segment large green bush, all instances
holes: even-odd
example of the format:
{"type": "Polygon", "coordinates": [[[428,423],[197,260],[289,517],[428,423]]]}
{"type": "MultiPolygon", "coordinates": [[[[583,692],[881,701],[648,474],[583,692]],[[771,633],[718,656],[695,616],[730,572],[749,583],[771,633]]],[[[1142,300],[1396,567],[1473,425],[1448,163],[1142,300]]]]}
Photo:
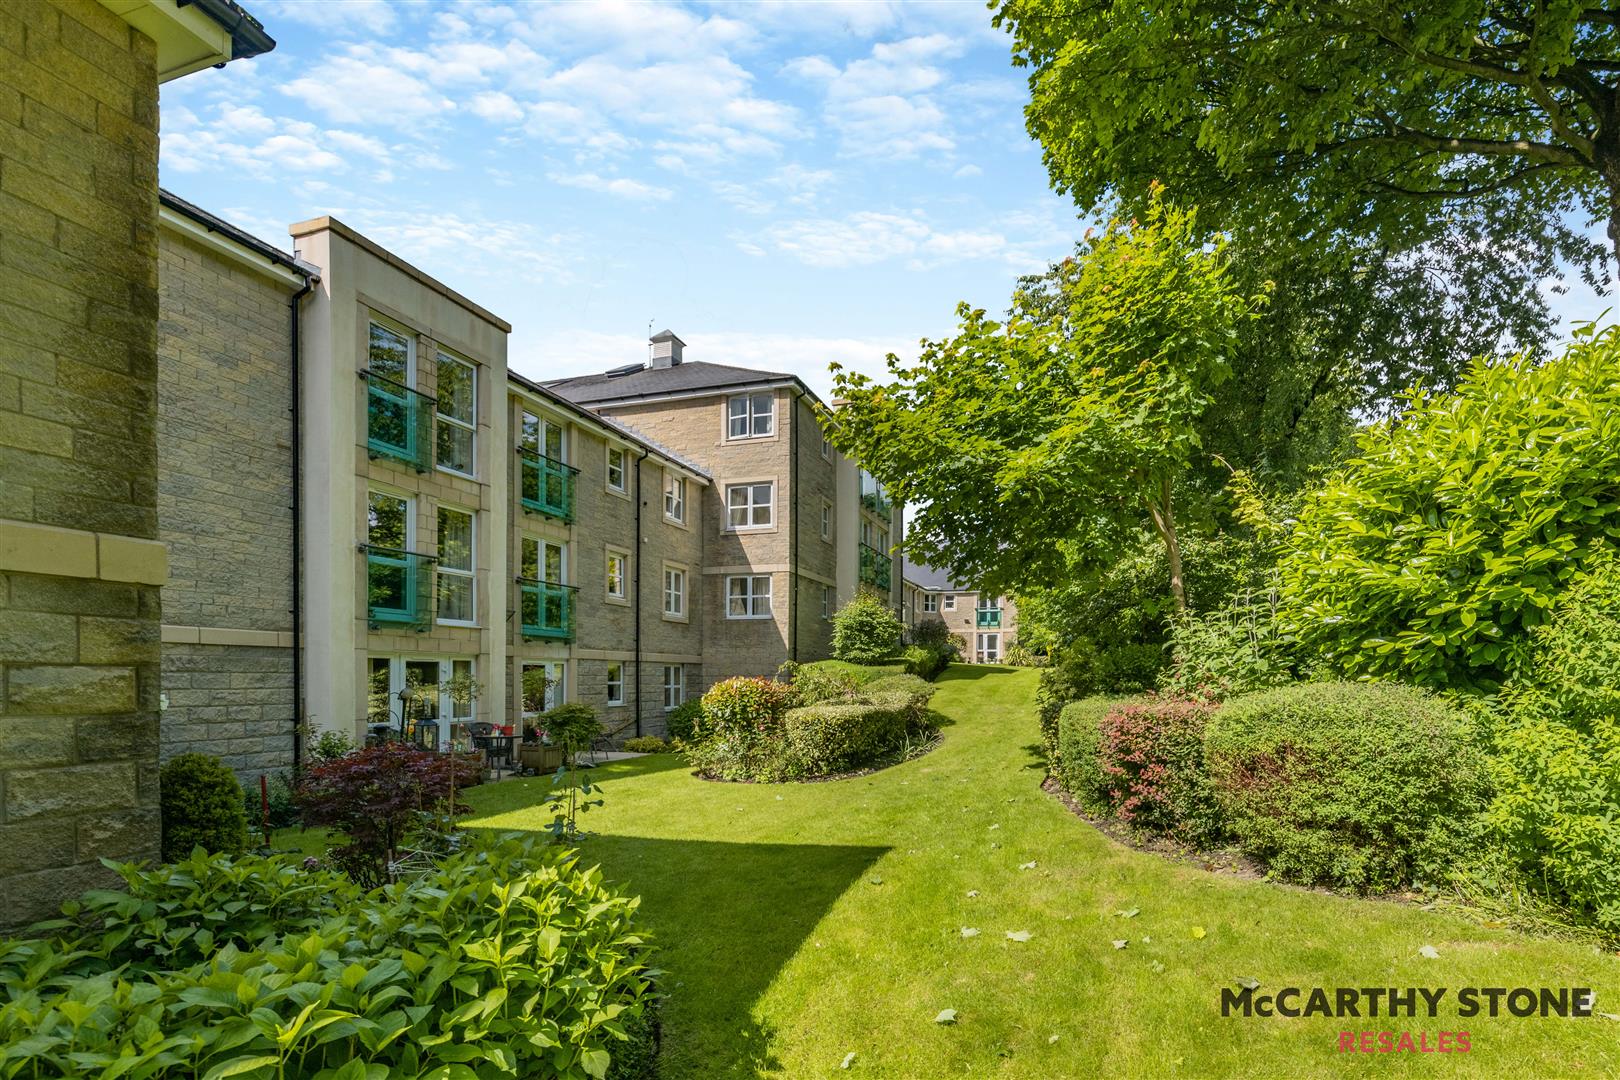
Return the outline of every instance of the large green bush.
{"type": "Polygon", "coordinates": [[[217,758],[197,752],[177,755],[163,766],[160,772],[161,851],[165,861],[173,861],[190,854],[195,846],[212,853],[240,853],[246,848],[248,840],[244,793],[233,772],[217,758]]]}
{"type": "Polygon", "coordinates": [[[481,839],[422,878],[365,893],[336,871],[300,869],[293,856],[198,859],[150,870],[121,869],[130,892],[94,892],[65,907],[66,918],[39,927],[40,937],[0,941],[0,1075],[51,1076],[310,1078],[465,1076],[629,1077],[617,1064],[650,1059],[652,987],[633,919],[638,902],[607,889],[597,869],[582,870],[575,855],[545,853],[525,841],[481,839]]]}
{"type": "Polygon", "coordinates": [[[1049,769],[1061,786],[1087,812],[1100,815],[1112,813],[1108,797],[1108,784],[1101,763],[1102,725],[1109,711],[1118,704],[1129,699],[1110,696],[1094,696],[1067,704],[1061,712],[1054,729],[1051,747],[1047,750],[1049,769]]]}
{"type": "Polygon", "coordinates": [[[899,648],[904,625],[883,599],[868,591],[862,590],[833,615],[832,645],[834,658],[862,664],[879,663],[895,655],[899,648]]]}
{"type": "MultiPolygon", "coordinates": [[[[1216,839],[1222,832],[1220,817],[1205,769],[1204,732],[1215,706],[1204,699],[1149,696],[1139,700],[1121,703],[1106,710],[1100,723],[1097,758],[1108,811],[1136,830],[1196,845],[1216,839]]],[[[1079,769],[1086,768],[1079,743],[1073,744],[1079,769]]],[[[1085,778],[1076,775],[1076,782],[1085,787],[1085,778]]]]}
{"type": "Polygon", "coordinates": [[[1553,622],[1535,633],[1530,666],[1535,682],[1513,687],[1495,711],[1491,767],[1496,793],[1486,819],[1494,837],[1524,872],[1527,882],[1610,929],[1620,927],[1620,570],[1608,562],[1570,596],[1553,622]]]}
{"type": "Polygon", "coordinates": [[[1312,884],[1329,884],[1361,891],[1384,891],[1412,881],[1438,881],[1473,839],[1486,791],[1484,762],[1464,713],[1455,706],[1418,688],[1392,683],[1303,683],[1237,698],[1224,705],[1209,724],[1204,742],[1208,774],[1230,831],[1246,852],[1263,862],[1276,877],[1312,884]]]}
{"type": "Polygon", "coordinates": [[[1563,356],[1541,366],[1529,358],[1476,364],[1452,395],[1415,396],[1399,421],[1370,428],[1359,439],[1359,454],[1303,511],[1281,564],[1284,627],[1338,672],[1354,676],[1392,676],[1434,688],[1493,691],[1521,670],[1531,631],[1546,621],[1564,593],[1620,529],[1620,338],[1614,327],[1599,333],[1584,330],[1563,356]]]}
{"type": "Polygon", "coordinates": [[[931,681],[946,669],[952,658],[952,653],[944,647],[918,644],[913,644],[905,648],[901,654],[901,659],[905,666],[907,673],[931,681]]]}
{"type": "Polygon", "coordinates": [[[1191,615],[1177,622],[1171,630],[1172,664],[1161,673],[1159,687],[1168,693],[1195,694],[1225,698],[1290,683],[1296,679],[1298,665],[1292,654],[1293,639],[1281,633],[1276,626],[1275,596],[1269,592],[1259,595],[1243,594],[1218,610],[1201,615],[1191,615]]]}

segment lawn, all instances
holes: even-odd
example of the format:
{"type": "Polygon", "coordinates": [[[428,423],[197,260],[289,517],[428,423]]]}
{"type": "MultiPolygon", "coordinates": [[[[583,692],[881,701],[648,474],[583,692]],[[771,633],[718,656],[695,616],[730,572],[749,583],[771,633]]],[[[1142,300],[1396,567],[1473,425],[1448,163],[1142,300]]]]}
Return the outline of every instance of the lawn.
{"type": "MultiPolygon", "coordinates": [[[[1581,944],[1529,938],[1445,914],[1219,876],[1121,848],[1039,791],[1032,671],[957,666],[942,678],[934,705],[947,722],[938,750],[870,777],[803,785],[732,785],[697,781],[671,756],[650,757],[599,768],[608,805],[588,815],[587,857],[639,895],[666,979],[664,1076],[1092,1077],[1400,1075],[1620,1076],[1620,1025],[1609,1019],[1457,1019],[1453,1000],[1460,987],[1594,987],[1601,1011],[1620,1013],[1620,961],[1581,944]],[[1437,1019],[1355,1020],[1221,1017],[1219,991],[1241,977],[1259,980],[1262,993],[1286,987],[1444,987],[1450,990],[1437,1019]],[[1340,1028],[1421,1032],[1468,1031],[1471,1053],[1359,1055],[1337,1051],[1340,1028]],[[947,1007],[958,1012],[952,1027],[933,1023],[947,1007]]],[[[543,779],[476,788],[474,825],[538,829],[543,779]]]]}

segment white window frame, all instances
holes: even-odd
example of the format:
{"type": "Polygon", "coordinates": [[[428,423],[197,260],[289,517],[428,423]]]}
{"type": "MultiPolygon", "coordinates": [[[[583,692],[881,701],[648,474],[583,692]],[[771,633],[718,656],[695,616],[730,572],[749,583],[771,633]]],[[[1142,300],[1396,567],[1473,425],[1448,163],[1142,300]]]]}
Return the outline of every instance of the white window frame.
{"type": "Polygon", "coordinates": [[[676,564],[664,563],[663,568],[663,618],[672,621],[685,621],[689,620],[687,599],[688,585],[688,571],[686,567],[676,564]],[[671,589],[672,577],[677,583],[677,588],[671,589]],[[675,607],[671,607],[672,596],[675,601],[675,607]]]}
{"type": "Polygon", "coordinates": [[[956,594],[946,594],[943,598],[943,603],[942,607],[944,611],[953,612],[957,610],[957,598],[956,594]]]}
{"type": "Polygon", "coordinates": [[[725,490],[726,516],[725,532],[769,531],[775,528],[776,483],[774,479],[728,483],[725,490]],[[755,502],[759,488],[767,488],[768,496],[765,502],[755,502]],[[741,510],[747,523],[739,525],[733,520],[734,513],[741,510]],[[755,521],[756,512],[762,508],[766,511],[768,520],[761,522],[755,521]],[[740,491],[744,492],[744,502],[740,505],[733,503],[733,494],[740,491]]]}
{"type": "Polygon", "coordinates": [[[609,602],[628,603],[628,582],[630,575],[630,553],[623,549],[610,546],[605,550],[604,569],[604,596],[609,602]],[[612,568],[615,559],[619,562],[619,577],[618,590],[614,591],[612,568]]]}
{"type": "Polygon", "coordinates": [[[415,553],[417,534],[416,511],[416,499],[411,495],[379,485],[372,485],[367,488],[366,512],[363,527],[367,545],[372,545],[369,522],[370,500],[372,495],[379,495],[392,499],[401,500],[404,504],[405,540],[403,551],[415,553]]]}
{"type": "Polygon", "coordinates": [[[756,575],[747,574],[743,575],[727,575],[724,579],[726,614],[728,620],[765,620],[773,618],[773,580],[770,574],[756,575]],[[733,591],[733,583],[744,583],[744,591],[740,594],[733,591]],[[739,615],[734,608],[734,601],[742,601],[744,612],[739,615]],[[764,583],[763,594],[756,589],[760,582],[764,583]],[[764,602],[764,609],[761,613],[758,608],[761,598],[764,602]]]}
{"type": "Polygon", "coordinates": [[[821,456],[828,461],[833,461],[832,445],[825,432],[821,432],[821,456]]]}
{"type": "Polygon", "coordinates": [[[684,664],[664,664],[663,669],[663,708],[665,712],[671,712],[685,702],[684,664]]]}
{"type": "Polygon", "coordinates": [[[436,621],[443,625],[476,627],[478,610],[476,581],[477,521],[477,513],[457,506],[441,505],[435,509],[436,542],[436,553],[439,557],[435,564],[437,575],[446,575],[465,580],[471,602],[471,618],[467,620],[457,620],[438,617],[441,606],[437,579],[435,583],[435,611],[436,621]],[[465,569],[447,567],[443,558],[442,527],[440,517],[446,513],[464,515],[468,520],[470,538],[468,554],[469,566],[465,569]]]}
{"type": "Polygon", "coordinates": [[[445,465],[439,461],[437,435],[434,440],[434,459],[436,468],[447,473],[472,479],[476,478],[477,462],[477,439],[478,387],[479,383],[478,366],[470,361],[441,350],[437,354],[438,370],[442,371],[446,364],[458,365],[467,368],[471,375],[472,383],[472,421],[468,422],[445,414],[439,407],[444,400],[441,395],[435,395],[435,413],[437,422],[446,424],[468,432],[471,437],[470,459],[472,471],[464,472],[445,465]]]}
{"type": "Polygon", "coordinates": [[[836,605],[836,592],[832,586],[822,585],[822,618],[831,621],[836,605]]]}
{"type": "Polygon", "coordinates": [[[727,398],[725,436],[727,441],[775,438],[776,393],[768,390],[733,395],[727,398]],[[766,430],[755,431],[755,420],[762,416],[766,419],[766,430]],[[759,399],[767,399],[769,403],[767,411],[756,410],[759,399]],[[734,434],[734,423],[740,419],[743,423],[744,433],[734,434]],[[735,406],[740,403],[744,407],[740,414],[736,411],[735,406]]]}
{"type": "Polygon", "coordinates": [[[523,573],[527,546],[532,543],[535,547],[536,555],[536,576],[530,580],[556,585],[570,585],[570,546],[567,541],[524,533],[520,539],[518,576],[526,576],[523,573]],[[549,547],[556,547],[560,554],[558,580],[553,580],[546,576],[546,554],[549,547]]]}
{"type": "Polygon", "coordinates": [[[821,508],[821,538],[825,541],[830,542],[834,541],[834,510],[831,501],[823,498],[821,508]]]}
{"type": "Polygon", "coordinates": [[[686,526],[686,509],[688,493],[687,478],[671,469],[666,468],[664,484],[664,520],[682,526],[686,526]]]}
{"type": "MultiPolygon", "coordinates": [[[[403,385],[409,388],[415,389],[416,380],[418,335],[414,330],[372,311],[368,311],[366,353],[366,369],[371,372],[370,347],[370,329],[372,324],[405,338],[407,346],[406,370],[403,385]]],[[[390,378],[377,371],[380,378],[390,378]]]]}
{"type": "MultiPolygon", "coordinates": [[[[437,696],[435,719],[439,727],[439,749],[447,749],[450,744],[452,724],[470,724],[478,719],[479,701],[475,698],[463,707],[453,700],[445,688],[454,676],[456,664],[467,664],[472,677],[476,680],[478,669],[476,659],[468,657],[442,657],[389,653],[369,653],[367,657],[366,691],[369,696],[371,665],[378,660],[388,665],[389,680],[388,697],[389,725],[396,726],[396,711],[400,704],[398,695],[405,685],[406,664],[435,663],[439,664],[437,685],[442,689],[437,696]],[[458,707],[469,710],[463,716],[456,713],[458,707]]],[[[369,726],[373,722],[368,711],[365,723],[369,726]]]]}
{"type": "Polygon", "coordinates": [[[564,464],[569,464],[571,460],[569,449],[569,430],[567,425],[539,412],[524,408],[521,412],[517,435],[519,446],[564,464]],[[558,454],[554,458],[547,450],[547,435],[549,429],[555,429],[559,435],[558,454]],[[532,444],[526,440],[524,429],[525,425],[524,421],[529,419],[535,420],[537,438],[532,444]]]}
{"type": "Polygon", "coordinates": [[[923,613],[937,613],[939,609],[939,600],[940,598],[938,594],[926,592],[922,594],[922,605],[921,609],[923,613]]]}
{"type": "Polygon", "coordinates": [[[1001,658],[1001,635],[999,631],[976,632],[975,647],[975,663],[990,663],[999,662],[1001,658]]]}
{"type": "Polygon", "coordinates": [[[546,673],[548,683],[540,712],[528,712],[522,710],[521,680],[519,684],[518,708],[522,719],[531,719],[567,701],[567,686],[568,670],[566,661],[549,660],[545,661],[523,661],[519,667],[520,675],[538,667],[546,673]]]}
{"type": "Polygon", "coordinates": [[[625,664],[621,661],[611,661],[606,664],[605,673],[605,705],[610,706],[623,706],[625,702],[625,664]]]}
{"type": "Polygon", "coordinates": [[[629,453],[623,448],[609,443],[605,450],[605,486],[609,492],[621,495],[628,495],[628,475],[629,453]],[[613,483],[614,457],[617,453],[619,460],[619,484],[613,483]]]}

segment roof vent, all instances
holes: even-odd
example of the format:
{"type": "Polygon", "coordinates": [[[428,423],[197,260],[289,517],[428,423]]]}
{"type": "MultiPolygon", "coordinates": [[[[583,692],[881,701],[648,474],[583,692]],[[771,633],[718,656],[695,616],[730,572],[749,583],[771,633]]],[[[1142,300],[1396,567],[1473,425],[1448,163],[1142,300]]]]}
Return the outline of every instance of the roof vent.
{"type": "Polygon", "coordinates": [[[684,343],[672,331],[665,329],[651,337],[651,368],[666,368],[680,365],[683,360],[684,343]]]}
{"type": "Polygon", "coordinates": [[[646,365],[639,363],[625,365],[609,370],[605,373],[607,378],[617,378],[627,376],[644,370],[646,365]]]}

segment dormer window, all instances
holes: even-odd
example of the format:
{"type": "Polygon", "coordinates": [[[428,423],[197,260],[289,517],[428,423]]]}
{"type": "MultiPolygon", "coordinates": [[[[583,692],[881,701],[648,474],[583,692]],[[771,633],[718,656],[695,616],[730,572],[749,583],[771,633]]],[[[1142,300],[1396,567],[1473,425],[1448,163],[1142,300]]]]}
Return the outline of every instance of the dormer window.
{"type": "Polygon", "coordinates": [[[728,439],[738,439],[768,437],[774,435],[774,414],[775,394],[769,391],[733,396],[728,400],[728,439]]]}

